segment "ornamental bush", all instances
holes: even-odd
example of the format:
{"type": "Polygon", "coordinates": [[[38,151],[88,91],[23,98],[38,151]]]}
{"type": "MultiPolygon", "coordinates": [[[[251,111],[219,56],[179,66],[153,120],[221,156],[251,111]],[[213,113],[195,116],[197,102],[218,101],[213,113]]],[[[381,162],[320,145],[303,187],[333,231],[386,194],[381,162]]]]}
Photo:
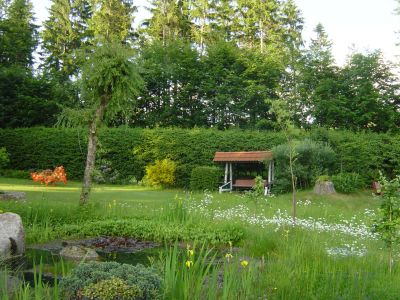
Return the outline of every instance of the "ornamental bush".
{"type": "Polygon", "coordinates": [[[356,173],[341,173],[336,175],[332,176],[332,181],[334,185],[336,191],[340,193],[352,193],[364,187],[364,181],[360,175],[356,173]]]}
{"type": "Polygon", "coordinates": [[[144,178],[146,184],[148,184],[151,186],[172,186],[175,182],[176,163],[169,159],[164,159],[162,160],[156,160],[154,164],[146,166],[146,174],[144,178]]]}
{"type": "Polygon", "coordinates": [[[93,300],[97,299],[108,300],[129,300],[140,299],[142,295],[142,291],[140,289],[137,285],[129,285],[126,281],[119,278],[112,278],[110,279],[102,280],[96,283],[92,283],[84,288],[80,294],[85,298],[93,300]]]}
{"type": "Polygon", "coordinates": [[[217,189],[219,183],[222,176],[222,171],[220,168],[212,166],[200,166],[193,168],[191,173],[190,182],[190,186],[191,190],[207,190],[212,191],[217,189]]]}
{"type": "Polygon", "coordinates": [[[115,262],[92,262],[88,263],[79,264],[71,273],[68,277],[64,277],[60,283],[61,291],[65,299],[78,299],[84,294],[92,296],[100,294],[107,297],[112,297],[117,289],[123,294],[135,295],[135,298],[88,298],[91,299],[138,299],[148,300],[158,298],[161,293],[162,281],[160,276],[151,268],[145,267],[140,264],[136,265],[122,264],[115,262]],[[112,283],[113,285],[107,287],[106,283],[112,283]]]}

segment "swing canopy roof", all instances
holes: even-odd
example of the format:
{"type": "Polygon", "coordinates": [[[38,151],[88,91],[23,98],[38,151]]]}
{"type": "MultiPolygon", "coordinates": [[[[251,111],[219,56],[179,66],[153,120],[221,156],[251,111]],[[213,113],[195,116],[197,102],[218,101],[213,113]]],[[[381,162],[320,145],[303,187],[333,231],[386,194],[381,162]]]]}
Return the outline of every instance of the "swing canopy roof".
{"type": "Polygon", "coordinates": [[[216,152],[213,161],[216,162],[239,162],[246,163],[262,162],[270,160],[272,160],[272,151],[252,151],[248,152],[216,152]]]}

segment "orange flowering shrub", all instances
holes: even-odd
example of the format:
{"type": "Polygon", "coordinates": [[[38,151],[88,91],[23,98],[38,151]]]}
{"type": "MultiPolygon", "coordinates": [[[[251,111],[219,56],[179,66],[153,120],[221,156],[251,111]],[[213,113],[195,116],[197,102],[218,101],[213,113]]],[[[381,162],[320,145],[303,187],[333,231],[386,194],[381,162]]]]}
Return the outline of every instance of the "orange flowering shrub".
{"type": "Polygon", "coordinates": [[[54,185],[54,184],[58,182],[62,182],[65,184],[67,183],[67,179],[65,171],[63,166],[59,166],[54,169],[54,171],[50,170],[51,169],[44,170],[40,172],[33,172],[30,174],[33,181],[35,182],[39,182],[42,184],[46,184],[46,186],[50,184],[54,185]]]}

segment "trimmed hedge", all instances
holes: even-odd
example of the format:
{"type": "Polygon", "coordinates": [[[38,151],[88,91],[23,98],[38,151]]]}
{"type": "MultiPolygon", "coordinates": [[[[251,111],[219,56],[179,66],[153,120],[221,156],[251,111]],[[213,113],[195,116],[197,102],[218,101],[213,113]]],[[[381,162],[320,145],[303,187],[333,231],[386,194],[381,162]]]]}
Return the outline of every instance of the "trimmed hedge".
{"type": "Polygon", "coordinates": [[[222,171],[219,167],[205,166],[194,167],[191,174],[190,185],[191,190],[208,190],[212,191],[217,189],[219,183],[222,176],[222,171]]]}
{"type": "MultiPolygon", "coordinates": [[[[98,158],[109,161],[112,168],[118,171],[121,180],[129,179],[133,177],[140,179],[144,176],[145,166],[150,164],[159,159],[169,158],[177,163],[176,180],[178,186],[189,187],[192,170],[199,166],[216,166],[212,161],[215,151],[228,151],[267,150],[286,142],[284,134],[279,132],[240,130],[236,129],[221,131],[214,129],[152,129],[124,128],[104,128],[100,131],[98,158]]],[[[87,129],[72,129],[43,128],[0,129],[0,147],[5,147],[10,155],[10,162],[7,168],[19,170],[34,170],[52,168],[59,165],[64,165],[69,179],[80,179],[83,175],[87,146],[87,129]]],[[[389,177],[400,174],[400,134],[355,133],[347,131],[341,131],[318,129],[309,132],[303,131],[296,137],[299,141],[307,138],[328,143],[337,155],[335,167],[336,172],[353,172],[361,174],[368,182],[376,178],[380,169],[389,177]]]]}

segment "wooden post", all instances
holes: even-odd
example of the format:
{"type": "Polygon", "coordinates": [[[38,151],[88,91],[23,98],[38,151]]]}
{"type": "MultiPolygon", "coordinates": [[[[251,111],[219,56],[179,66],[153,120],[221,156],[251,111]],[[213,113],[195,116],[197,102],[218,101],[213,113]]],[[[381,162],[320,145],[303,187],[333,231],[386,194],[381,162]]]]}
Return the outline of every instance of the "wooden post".
{"type": "Polygon", "coordinates": [[[228,163],[226,163],[225,167],[225,171],[224,182],[226,185],[228,178],[228,163]]]}
{"type": "Polygon", "coordinates": [[[274,180],[274,162],[272,159],[271,163],[272,165],[271,170],[272,178],[271,176],[272,183],[274,180]]]}
{"type": "Polygon", "coordinates": [[[270,184],[272,180],[272,161],[269,162],[268,173],[268,184],[270,184]]]}
{"type": "Polygon", "coordinates": [[[229,164],[230,166],[229,165],[230,169],[230,181],[231,183],[230,188],[232,191],[232,187],[233,181],[232,183],[233,178],[232,165],[232,163],[229,164]]]}

